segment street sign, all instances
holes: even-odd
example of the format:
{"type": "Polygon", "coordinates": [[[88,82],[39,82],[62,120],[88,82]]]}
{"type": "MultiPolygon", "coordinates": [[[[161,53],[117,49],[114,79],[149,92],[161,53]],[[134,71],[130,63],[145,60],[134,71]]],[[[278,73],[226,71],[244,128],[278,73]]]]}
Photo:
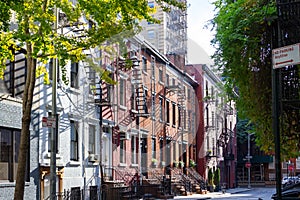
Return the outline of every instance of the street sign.
{"type": "Polygon", "coordinates": [[[297,44],[286,46],[279,48],[273,49],[272,52],[272,58],[273,68],[275,69],[291,65],[299,64],[300,62],[300,43],[297,43],[297,44]]]}
{"type": "Polygon", "coordinates": [[[251,167],[251,163],[250,162],[246,162],[245,165],[246,168],[250,168],[251,167]]]}
{"type": "Polygon", "coordinates": [[[56,122],[55,118],[45,117],[43,117],[42,120],[42,127],[50,127],[55,128],[56,122]]]}
{"type": "Polygon", "coordinates": [[[246,159],[252,159],[252,156],[245,156],[246,159]]]}

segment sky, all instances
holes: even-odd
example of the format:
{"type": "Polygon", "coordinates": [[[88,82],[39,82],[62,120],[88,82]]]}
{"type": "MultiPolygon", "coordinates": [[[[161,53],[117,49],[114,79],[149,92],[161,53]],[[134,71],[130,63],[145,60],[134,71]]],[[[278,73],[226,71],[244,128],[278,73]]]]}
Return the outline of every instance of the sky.
{"type": "Polygon", "coordinates": [[[210,41],[213,37],[213,32],[211,32],[209,28],[207,29],[204,28],[208,21],[213,18],[214,14],[214,5],[210,4],[215,0],[188,0],[188,17],[187,15],[188,21],[188,37],[206,51],[208,55],[212,55],[214,52],[214,48],[210,45],[210,41]]]}

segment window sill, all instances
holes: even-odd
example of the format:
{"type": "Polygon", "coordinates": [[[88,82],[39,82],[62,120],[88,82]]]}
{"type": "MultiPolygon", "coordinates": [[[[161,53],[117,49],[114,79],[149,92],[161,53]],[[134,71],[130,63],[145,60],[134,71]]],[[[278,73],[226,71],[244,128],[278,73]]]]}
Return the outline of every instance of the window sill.
{"type": "Polygon", "coordinates": [[[122,110],[127,111],[127,107],[122,105],[119,105],[119,108],[122,110]]]}
{"type": "Polygon", "coordinates": [[[69,90],[71,93],[77,94],[81,94],[80,90],[81,89],[77,88],[70,87],[69,90]]]}
{"type": "Polygon", "coordinates": [[[133,167],[134,168],[140,166],[137,164],[131,164],[130,168],[131,167],[133,167]]]}
{"type": "Polygon", "coordinates": [[[119,167],[127,167],[127,164],[125,163],[119,163],[119,167]]]}
{"type": "Polygon", "coordinates": [[[80,166],[80,162],[79,161],[75,161],[71,160],[69,163],[70,166],[80,166]]]}
{"type": "Polygon", "coordinates": [[[88,166],[98,166],[99,164],[99,162],[88,162],[88,166]]]}
{"type": "Polygon", "coordinates": [[[159,84],[164,86],[164,82],[160,81],[158,81],[159,84]]]}
{"type": "MultiPolygon", "coordinates": [[[[1,180],[0,184],[0,188],[7,187],[15,187],[16,186],[16,182],[14,181],[15,182],[11,182],[3,180],[3,183],[1,180]]],[[[25,186],[29,186],[30,185],[29,182],[25,182],[25,186]]]]}
{"type": "MultiPolygon", "coordinates": [[[[60,153],[56,153],[56,159],[61,159],[62,157],[60,153]]],[[[51,158],[51,154],[49,151],[46,155],[46,158],[51,158]]]]}

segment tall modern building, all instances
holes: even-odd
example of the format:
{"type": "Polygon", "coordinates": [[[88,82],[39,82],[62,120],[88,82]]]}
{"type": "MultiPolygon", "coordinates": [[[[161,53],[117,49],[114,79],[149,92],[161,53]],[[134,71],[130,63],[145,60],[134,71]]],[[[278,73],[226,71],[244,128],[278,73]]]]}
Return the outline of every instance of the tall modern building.
{"type": "MultiPolygon", "coordinates": [[[[185,59],[187,52],[187,12],[182,10],[178,8],[172,7],[169,12],[164,12],[154,0],[149,0],[148,3],[149,7],[157,9],[153,15],[156,19],[160,20],[160,24],[155,24],[146,22],[142,22],[143,31],[141,33],[145,39],[157,48],[162,54],[167,55],[179,55],[185,59]]],[[[179,0],[182,2],[186,3],[186,0],[179,0]]]]}

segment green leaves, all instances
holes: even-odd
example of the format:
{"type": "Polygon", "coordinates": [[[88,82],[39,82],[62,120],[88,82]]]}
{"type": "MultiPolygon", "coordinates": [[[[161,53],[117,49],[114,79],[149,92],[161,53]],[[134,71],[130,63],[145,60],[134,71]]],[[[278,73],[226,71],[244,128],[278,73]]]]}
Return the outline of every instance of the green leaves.
{"type": "Polygon", "coordinates": [[[230,93],[237,88],[239,96],[235,99],[240,118],[248,118],[254,125],[253,130],[256,134],[256,139],[257,143],[263,151],[270,152],[274,147],[273,136],[271,128],[272,121],[271,116],[271,68],[271,53],[270,48],[271,42],[272,26],[272,20],[276,14],[275,1],[261,0],[239,0],[233,1],[219,0],[214,3],[218,12],[212,22],[216,31],[215,39],[211,42],[218,48],[213,57],[219,68],[223,68],[223,75],[226,81],[226,91],[230,93]]]}
{"type": "MultiPolygon", "coordinates": [[[[110,40],[120,44],[123,39],[133,35],[140,31],[139,22],[145,19],[151,22],[159,23],[152,17],[152,13],[155,12],[155,8],[149,8],[147,0],[79,0],[74,5],[72,1],[64,0],[27,0],[15,1],[5,0],[0,2],[0,29],[3,31],[0,33],[1,41],[0,40],[2,50],[0,54],[0,59],[2,63],[9,59],[13,59],[8,49],[10,47],[16,49],[17,45],[23,47],[27,44],[31,43],[32,57],[43,62],[51,58],[58,58],[61,63],[65,63],[69,60],[78,61],[86,58],[82,50],[100,46],[106,41],[110,40]],[[17,25],[13,32],[8,32],[8,26],[10,17],[7,13],[13,12],[16,17],[16,21],[17,25]],[[54,30],[54,24],[56,20],[58,21],[57,30],[54,30]],[[57,20],[54,11],[57,8],[59,16],[57,20]]],[[[172,0],[162,0],[158,2],[161,6],[164,2],[183,8],[185,4],[172,0]]]]}

